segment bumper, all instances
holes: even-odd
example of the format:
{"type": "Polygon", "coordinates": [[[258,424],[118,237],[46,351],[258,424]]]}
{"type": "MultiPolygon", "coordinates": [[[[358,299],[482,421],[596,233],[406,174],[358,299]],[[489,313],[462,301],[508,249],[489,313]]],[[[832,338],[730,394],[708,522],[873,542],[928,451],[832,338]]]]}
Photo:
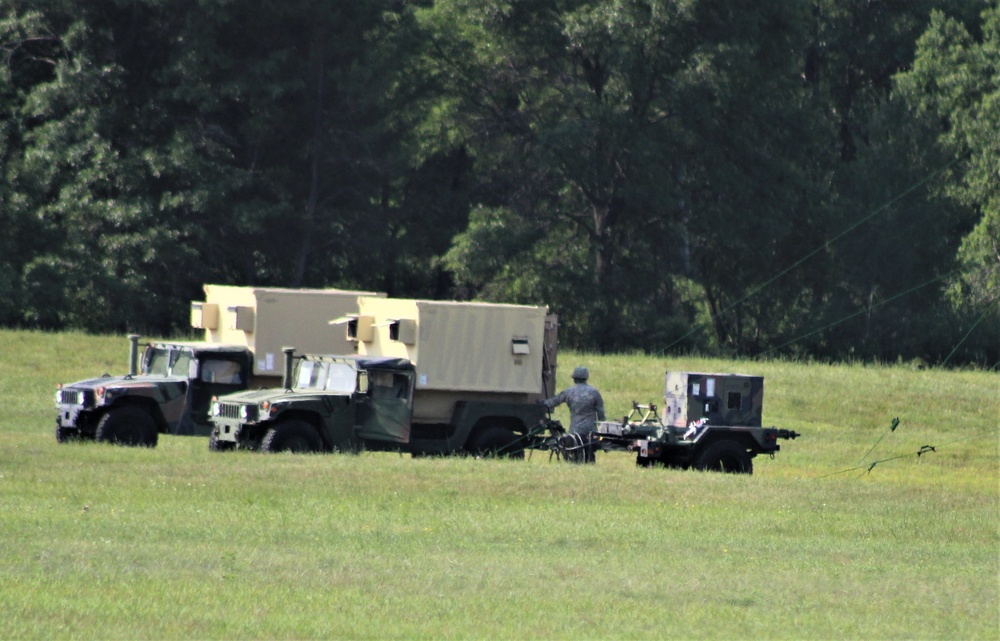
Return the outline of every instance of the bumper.
{"type": "Polygon", "coordinates": [[[75,428],[79,427],[79,419],[81,414],[85,409],[82,405],[68,404],[61,404],[57,406],[58,415],[57,413],[56,425],[61,428],[75,428]]]}
{"type": "Polygon", "coordinates": [[[214,418],[211,420],[213,431],[216,431],[216,439],[220,442],[230,442],[234,443],[238,442],[240,435],[244,428],[245,424],[243,421],[228,419],[214,418]]]}

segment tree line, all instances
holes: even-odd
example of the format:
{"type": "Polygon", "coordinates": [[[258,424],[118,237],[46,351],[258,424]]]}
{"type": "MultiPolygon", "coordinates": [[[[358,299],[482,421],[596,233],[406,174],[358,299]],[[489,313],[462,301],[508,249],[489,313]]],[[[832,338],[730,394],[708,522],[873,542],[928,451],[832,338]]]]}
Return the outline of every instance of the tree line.
{"type": "Polygon", "coordinates": [[[545,304],[560,315],[562,344],[588,350],[696,351],[728,355],[996,364],[1000,358],[1000,15],[996,0],[778,0],[762,3],[716,0],[374,0],[338,3],[308,0],[0,0],[0,325],[168,333],[187,328],[187,301],[201,298],[202,283],[359,288],[405,297],[545,304]]]}

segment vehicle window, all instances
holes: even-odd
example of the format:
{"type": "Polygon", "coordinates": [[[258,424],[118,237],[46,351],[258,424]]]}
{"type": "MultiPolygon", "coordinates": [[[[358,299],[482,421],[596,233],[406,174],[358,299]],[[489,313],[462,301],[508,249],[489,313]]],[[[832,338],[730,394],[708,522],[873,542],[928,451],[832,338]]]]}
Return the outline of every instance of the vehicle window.
{"type": "Polygon", "coordinates": [[[298,375],[296,387],[300,388],[326,390],[330,376],[330,369],[333,364],[319,361],[303,360],[299,366],[298,375]]]}
{"type": "Polygon", "coordinates": [[[345,363],[329,363],[329,374],[326,383],[326,390],[352,394],[357,388],[357,374],[355,368],[345,363]]]}
{"type": "Polygon", "coordinates": [[[172,362],[170,370],[172,375],[181,376],[187,376],[192,362],[192,354],[185,350],[176,350],[172,352],[172,362]]]}
{"type": "Polygon", "coordinates": [[[205,361],[202,365],[200,377],[202,381],[211,383],[226,384],[242,384],[242,380],[240,364],[236,361],[221,359],[211,359],[205,361]]]}
{"type": "Polygon", "coordinates": [[[409,389],[408,377],[404,374],[382,371],[374,371],[369,373],[372,378],[371,391],[373,398],[388,398],[407,399],[409,389]]]}
{"type": "Polygon", "coordinates": [[[169,350],[154,348],[147,353],[147,362],[146,373],[155,375],[166,376],[169,370],[170,362],[170,354],[169,350]]]}

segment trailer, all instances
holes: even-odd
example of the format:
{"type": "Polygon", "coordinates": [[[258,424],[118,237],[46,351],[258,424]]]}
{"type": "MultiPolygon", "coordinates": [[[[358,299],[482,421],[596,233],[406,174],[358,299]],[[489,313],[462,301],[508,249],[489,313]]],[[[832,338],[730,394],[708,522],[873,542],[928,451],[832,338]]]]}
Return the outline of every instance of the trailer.
{"type": "Polygon", "coordinates": [[[555,434],[541,443],[541,447],[567,460],[581,462],[586,448],[635,453],[637,465],[647,467],[660,465],[673,468],[752,474],[754,457],[762,454],[772,456],[780,450],[779,440],[797,438],[799,434],[791,430],[762,426],[763,377],[734,374],[719,374],[684,372],[666,372],[663,409],[659,412],[657,405],[633,403],[631,411],[619,421],[600,421],[589,435],[558,434],[559,427],[550,428],[555,434]]]}

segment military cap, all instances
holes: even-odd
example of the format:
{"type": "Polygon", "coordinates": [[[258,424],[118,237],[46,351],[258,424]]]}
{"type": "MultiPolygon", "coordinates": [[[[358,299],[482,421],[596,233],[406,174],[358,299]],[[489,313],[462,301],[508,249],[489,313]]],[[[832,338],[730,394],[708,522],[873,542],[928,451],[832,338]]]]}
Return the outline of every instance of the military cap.
{"type": "Polygon", "coordinates": [[[589,377],[589,372],[587,367],[579,366],[574,369],[572,376],[572,380],[587,380],[589,377]]]}

